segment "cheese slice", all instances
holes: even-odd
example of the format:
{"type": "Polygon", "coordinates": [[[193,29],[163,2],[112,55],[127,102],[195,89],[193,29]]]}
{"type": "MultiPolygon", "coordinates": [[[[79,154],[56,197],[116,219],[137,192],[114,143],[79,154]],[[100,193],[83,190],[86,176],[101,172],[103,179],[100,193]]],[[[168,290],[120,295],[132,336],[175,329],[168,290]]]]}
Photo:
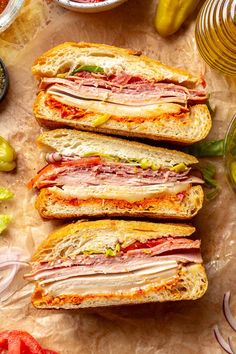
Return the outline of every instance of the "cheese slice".
{"type": "Polygon", "coordinates": [[[145,199],[149,199],[157,197],[161,194],[164,193],[176,195],[177,194],[185,191],[191,187],[189,183],[176,182],[171,184],[162,184],[147,186],[139,187],[141,186],[136,187],[99,185],[97,186],[84,186],[80,187],[64,186],[61,189],[57,187],[51,187],[47,189],[54,191],[58,194],[63,198],[77,198],[81,200],[84,200],[92,198],[107,199],[124,200],[130,202],[135,202],[140,201],[145,199]]]}
{"type": "Polygon", "coordinates": [[[152,117],[155,115],[159,116],[167,113],[172,115],[181,113],[181,106],[177,104],[171,103],[161,103],[139,106],[134,106],[122,105],[113,103],[109,103],[101,101],[91,100],[86,100],[63,94],[58,92],[54,94],[54,91],[50,92],[50,88],[47,92],[57,101],[61,103],[89,111],[101,113],[115,116],[140,117],[144,118],[144,112],[146,117],[152,117]]]}

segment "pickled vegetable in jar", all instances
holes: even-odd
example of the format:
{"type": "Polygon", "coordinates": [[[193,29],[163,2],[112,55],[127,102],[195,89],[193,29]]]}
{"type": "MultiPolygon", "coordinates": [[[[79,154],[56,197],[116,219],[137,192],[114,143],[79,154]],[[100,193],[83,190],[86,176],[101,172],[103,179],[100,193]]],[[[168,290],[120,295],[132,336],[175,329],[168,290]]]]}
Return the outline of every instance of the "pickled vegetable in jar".
{"type": "Polygon", "coordinates": [[[222,72],[227,75],[236,76],[236,0],[207,0],[204,4],[198,16],[195,31],[195,35],[198,48],[201,55],[208,65],[222,72]]]}

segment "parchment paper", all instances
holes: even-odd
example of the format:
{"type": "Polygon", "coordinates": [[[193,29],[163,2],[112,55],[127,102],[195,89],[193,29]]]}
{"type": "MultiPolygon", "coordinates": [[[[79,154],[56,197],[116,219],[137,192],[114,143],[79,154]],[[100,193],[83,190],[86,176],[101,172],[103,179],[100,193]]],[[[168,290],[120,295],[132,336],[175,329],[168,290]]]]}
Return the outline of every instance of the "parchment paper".
{"type": "MultiPolygon", "coordinates": [[[[34,59],[48,49],[64,41],[91,41],[110,44],[142,50],[148,55],[171,65],[187,69],[196,74],[204,73],[211,93],[212,101],[216,106],[213,128],[209,138],[222,138],[232,115],[236,108],[236,95],[235,82],[212,70],[206,66],[198,54],[194,38],[194,21],[190,21],[178,34],[166,40],[159,37],[154,28],[153,22],[156,0],[131,0],[118,8],[103,14],[77,14],[60,8],[53,3],[36,0],[27,0],[19,18],[0,38],[0,56],[5,60],[10,72],[11,86],[6,101],[0,105],[0,134],[11,141],[17,151],[18,161],[17,172],[12,174],[0,174],[0,184],[14,190],[15,197],[12,201],[0,205],[0,212],[11,213],[13,219],[7,231],[1,236],[0,245],[16,246],[22,248],[25,258],[30,257],[38,245],[61,222],[43,221],[34,208],[35,193],[26,189],[25,184],[43,164],[35,144],[35,139],[42,129],[37,124],[32,113],[32,104],[35,96],[36,84],[31,74],[31,66],[34,59]]],[[[209,290],[203,298],[197,301],[157,304],[150,304],[89,311],[50,311],[34,309],[30,303],[30,294],[33,287],[25,282],[22,277],[26,269],[22,269],[10,289],[14,294],[8,301],[0,303],[0,329],[20,329],[28,331],[38,339],[44,347],[48,347],[64,354],[154,354],[218,354],[222,352],[213,336],[212,327],[218,322],[225,336],[232,336],[236,348],[236,335],[225,322],[221,308],[222,298],[225,291],[232,290],[231,306],[236,317],[236,262],[235,197],[225,177],[222,159],[214,159],[217,166],[217,177],[220,181],[222,188],[219,198],[207,203],[193,222],[198,228],[198,233],[202,240],[202,251],[209,279],[209,290]]]]}

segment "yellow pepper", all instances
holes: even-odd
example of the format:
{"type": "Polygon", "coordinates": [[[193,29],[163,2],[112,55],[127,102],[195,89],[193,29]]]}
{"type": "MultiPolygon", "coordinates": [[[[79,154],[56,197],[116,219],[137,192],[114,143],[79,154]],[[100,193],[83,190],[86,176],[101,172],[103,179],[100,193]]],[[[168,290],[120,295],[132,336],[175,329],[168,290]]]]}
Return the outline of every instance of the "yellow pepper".
{"type": "Polygon", "coordinates": [[[151,167],[153,171],[156,171],[160,169],[160,165],[159,165],[152,163],[151,167]]]}
{"type": "Polygon", "coordinates": [[[16,161],[15,163],[16,155],[15,151],[13,148],[4,138],[0,137],[0,171],[8,172],[13,170],[16,166],[16,161]]]}
{"type": "Polygon", "coordinates": [[[152,162],[151,162],[146,159],[142,159],[140,162],[140,165],[142,169],[147,169],[152,167],[152,162]]]}
{"type": "Polygon", "coordinates": [[[172,171],[176,171],[174,172],[179,173],[184,171],[188,168],[187,167],[184,163],[180,163],[176,165],[169,169],[172,171]]]}
{"type": "Polygon", "coordinates": [[[187,18],[193,13],[200,1],[201,0],[159,0],[158,2],[155,19],[155,26],[158,32],[161,36],[166,37],[171,35],[178,31],[178,30],[187,18]]]}
{"type": "Polygon", "coordinates": [[[93,122],[93,126],[96,127],[105,123],[110,119],[111,115],[107,114],[104,114],[94,120],[93,122]]]}

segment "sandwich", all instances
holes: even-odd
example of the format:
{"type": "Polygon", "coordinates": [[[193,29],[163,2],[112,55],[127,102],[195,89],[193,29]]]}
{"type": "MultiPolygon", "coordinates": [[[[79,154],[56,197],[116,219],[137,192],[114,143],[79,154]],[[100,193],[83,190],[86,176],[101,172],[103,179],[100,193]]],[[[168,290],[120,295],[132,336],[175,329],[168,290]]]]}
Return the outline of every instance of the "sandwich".
{"type": "Polygon", "coordinates": [[[39,81],[39,91],[34,104],[34,113],[36,118],[41,125],[51,128],[71,127],[82,130],[106,133],[114,135],[129,136],[160,140],[174,141],[181,143],[193,143],[206,137],[211,127],[211,117],[206,104],[208,97],[205,88],[205,81],[186,72],[164,65],[157,61],[144,56],[138,51],[118,48],[108,45],[85,43],[64,43],[50,50],[38,58],[33,65],[32,71],[39,81]]]}
{"type": "Polygon", "coordinates": [[[163,148],[158,148],[135,142],[131,142],[121,139],[81,131],[65,129],[47,131],[38,137],[38,145],[44,150],[48,164],[39,171],[28,184],[28,188],[35,188],[40,191],[36,201],[36,207],[43,218],[67,218],[117,216],[190,219],[202,208],[203,198],[202,181],[201,176],[197,176],[191,167],[198,162],[196,158],[187,154],[163,148]]]}
{"type": "Polygon", "coordinates": [[[201,297],[207,289],[207,279],[201,257],[199,240],[190,238],[195,228],[187,225],[175,224],[162,224],[146,222],[115,220],[100,220],[96,221],[80,221],[62,228],[50,235],[39,247],[32,259],[31,266],[31,272],[24,276],[35,284],[35,289],[32,298],[33,305],[38,308],[57,308],[71,309],[152,302],[183,300],[193,300],[201,297]]]}

